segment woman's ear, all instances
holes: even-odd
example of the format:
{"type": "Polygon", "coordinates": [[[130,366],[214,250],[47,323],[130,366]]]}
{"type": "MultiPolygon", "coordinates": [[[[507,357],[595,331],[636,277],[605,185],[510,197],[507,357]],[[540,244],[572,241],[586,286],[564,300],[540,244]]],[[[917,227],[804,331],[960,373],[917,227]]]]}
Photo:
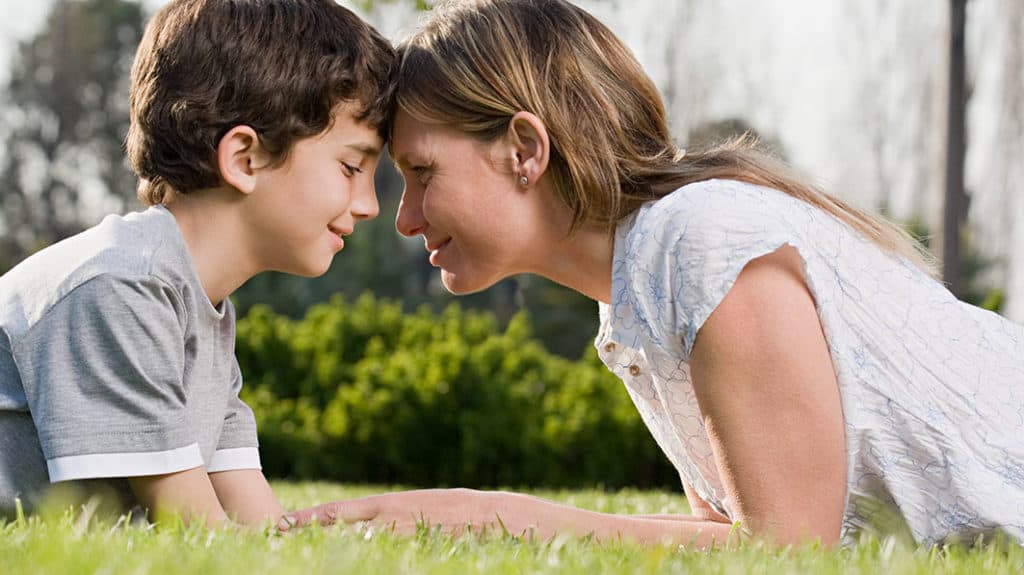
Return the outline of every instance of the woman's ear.
{"type": "Polygon", "coordinates": [[[255,190],[257,169],[265,163],[263,157],[265,155],[258,136],[250,126],[239,125],[228,131],[220,140],[217,147],[217,155],[218,169],[222,180],[228,185],[245,194],[251,193],[255,190]]]}
{"type": "Polygon", "coordinates": [[[507,135],[511,144],[511,150],[514,155],[513,162],[513,167],[518,184],[522,186],[528,186],[537,182],[548,168],[550,145],[548,133],[543,123],[536,115],[522,110],[513,116],[509,124],[507,135]]]}

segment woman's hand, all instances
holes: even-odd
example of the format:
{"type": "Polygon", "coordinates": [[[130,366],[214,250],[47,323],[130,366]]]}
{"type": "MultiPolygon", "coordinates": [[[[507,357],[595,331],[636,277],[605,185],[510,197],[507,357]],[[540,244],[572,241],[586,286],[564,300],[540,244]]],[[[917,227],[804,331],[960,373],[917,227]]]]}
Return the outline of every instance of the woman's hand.
{"type": "Polygon", "coordinates": [[[432,489],[389,493],[327,503],[289,514],[278,526],[282,531],[316,522],[324,525],[363,522],[393,530],[397,533],[413,534],[421,524],[431,528],[439,526],[445,533],[456,533],[469,528],[476,532],[485,529],[503,529],[514,535],[523,535],[532,532],[544,538],[552,535],[565,524],[557,516],[563,507],[531,496],[504,492],[487,492],[468,489],[432,489]]]}

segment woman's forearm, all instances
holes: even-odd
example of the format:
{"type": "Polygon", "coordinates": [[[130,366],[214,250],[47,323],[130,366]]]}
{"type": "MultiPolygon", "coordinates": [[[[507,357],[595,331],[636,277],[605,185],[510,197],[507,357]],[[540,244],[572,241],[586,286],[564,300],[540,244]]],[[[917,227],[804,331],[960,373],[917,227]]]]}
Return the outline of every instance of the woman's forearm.
{"type": "Polygon", "coordinates": [[[629,538],[641,543],[665,543],[703,549],[714,545],[719,546],[729,543],[735,543],[741,534],[732,524],[698,519],[686,516],[612,516],[610,534],[618,534],[622,538],[629,538]]]}
{"type": "Polygon", "coordinates": [[[632,541],[644,544],[660,544],[665,543],[703,548],[724,544],[738,535],[731,524],[684,516],[636,516],[608,514],[581,509],[530,495],[508,492],[479,491],[466,489],[439,489],[386,493],[352,500],[331,502],[289,514],[278,527],[283,530],[316,522],[325,524],[370,522],[400,533],[414,533],[424,524],[432,528],[439,527],[447,532],[461,533],[468,527],[475,529],[502,529],[515,536],[534,536],[545,540],[563,533],[583,537],[590,536],[602,541],[632,541]]]}
{"type": "Polygon", "coordinates": [[[691,546],[695,548],[706,548],[712,545],[722,545],[740,535],[731,523],[704,520],[693,516],[660,514],[652,515],[619,515],[589,511],[534,497],[515,494],[503,494],[502,507],[508,507],[510,513],[521,513],[523,509],[535,508],[539,511],[536,518],[538,533],[543,536],[550,536],[557,532],[570,532],[577,536],[590,536],[603,541],[628,540],[644,544],[670,544],[691,546]],[[521,497],[529,498],[535,505],[521,505],[515,500],[521,497]]]}
{"type": "MultiPolygon", "coordinates": [[[[678,521],[694,523],[692,522],[717,522],[706,518],[693,515],[669,514],[631,514],[630,517],[641,519],[648,519],[678,521]]],[[[717,521],[719,523],[723,523],[725,522],[717,521]]]]}

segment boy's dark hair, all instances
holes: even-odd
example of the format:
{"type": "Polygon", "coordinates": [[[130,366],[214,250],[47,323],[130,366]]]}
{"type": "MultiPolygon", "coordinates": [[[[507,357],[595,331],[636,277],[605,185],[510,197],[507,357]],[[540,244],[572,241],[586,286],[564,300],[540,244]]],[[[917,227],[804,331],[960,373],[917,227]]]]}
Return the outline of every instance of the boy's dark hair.
{"type": "Polygon", "coordinates": [[[341,102],[355,102],[355,117],[377,128],[382,138],[386,138],[395,54],[391,44],[355,14],[331,0],[174,0],[152,17],[141,42],[133,64],[130,97],[131,123],[127,140],[128,157],[139,179],[138,197],[148,205],[163,203],[171,191],[182,194],[221,184],[216,158],[217,143],[231,128],[243,124],[253,128],[277,165],[285,161],[294,142],[329,129],[334,107],[341,102]]]}

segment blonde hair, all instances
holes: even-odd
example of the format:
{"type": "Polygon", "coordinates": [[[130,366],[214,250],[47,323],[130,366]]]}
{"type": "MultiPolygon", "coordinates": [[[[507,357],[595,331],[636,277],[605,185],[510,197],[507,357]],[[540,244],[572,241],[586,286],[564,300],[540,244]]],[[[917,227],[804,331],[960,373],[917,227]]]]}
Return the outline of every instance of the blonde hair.
{"type": "Polygon", "coordinates": [[[586,223],[612,226],[647,202],[664,196],[687,184],[717,178],[737,180],[777,189],[828,212],[893,253],[904,256],[932,274],[934,265],[925,251],[902,228],[829,195],[796,175],[786,164],[759,150],[754,140],[745,136],[699,153],[683,153],[672,140],[661,95],[627,47],[592,15],[564,0],[446,0],[433,9],[416,32],[400,44],[395,107],[421,122],[447,125],[487,142],[504,134],[512,115],[525,110],[538,116],[548,130],[551,146],[549,168],[557,194],[573,212],[573,230],[586,223]]]}

